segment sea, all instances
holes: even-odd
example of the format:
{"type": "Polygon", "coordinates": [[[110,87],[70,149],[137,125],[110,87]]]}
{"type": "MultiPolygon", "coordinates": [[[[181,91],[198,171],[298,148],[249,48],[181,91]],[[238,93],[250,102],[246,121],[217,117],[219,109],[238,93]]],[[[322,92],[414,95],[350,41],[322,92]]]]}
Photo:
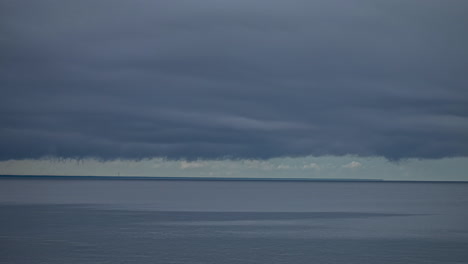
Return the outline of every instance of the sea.
{"type": "Polygon", "coordinates": [[[257,263],[265,264],[286,263],[292,264],[331,263],[361,264],[366,263],[412,264],[447,263],[468,263],[468,183],[400,182],[289,182],[267,181],[196,181],[40,178],[2,178],[0,182],[0,264],[84,264],[125,263],[222,264],[257,263]]]}

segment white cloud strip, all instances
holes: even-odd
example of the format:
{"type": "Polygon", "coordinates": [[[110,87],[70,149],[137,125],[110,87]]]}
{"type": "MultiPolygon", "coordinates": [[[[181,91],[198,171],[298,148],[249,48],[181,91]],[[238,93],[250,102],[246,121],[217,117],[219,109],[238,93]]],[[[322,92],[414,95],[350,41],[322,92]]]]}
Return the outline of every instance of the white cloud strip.
{"type": "Polygon", "coordinates": [[[468,181],[468,158],[449,158],[434,160],[409,159],[397,162],[391,162],[382,158],[367,158],[352,156],[332,156],[314,157],[310,156],[295,158],[278,158],[266,160],[199,160],[191,161],[183,160],[149,159],[135,161],[125,160],[118,160],[103,162],[92,159],[75,160],[71,159],[12,160],[0,162],[0,175],[56,175],[111,176],[145,176],[168,177],[229,177],[274,178],[322,178],[406,180],[431,180],[454,181],[468,181]]]}

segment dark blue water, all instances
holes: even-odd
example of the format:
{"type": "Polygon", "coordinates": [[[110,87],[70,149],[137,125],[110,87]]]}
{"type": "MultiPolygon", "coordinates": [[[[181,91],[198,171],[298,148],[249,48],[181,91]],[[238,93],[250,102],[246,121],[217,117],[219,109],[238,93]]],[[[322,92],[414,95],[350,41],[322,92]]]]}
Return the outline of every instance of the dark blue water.
{"type": "Polygon", "coordinates": [[[331,182],[203,182],[88,180],[27,180],[1,179],[0,187],[0,263],[229,263],[468,263],[468,184],[331,182]]]}

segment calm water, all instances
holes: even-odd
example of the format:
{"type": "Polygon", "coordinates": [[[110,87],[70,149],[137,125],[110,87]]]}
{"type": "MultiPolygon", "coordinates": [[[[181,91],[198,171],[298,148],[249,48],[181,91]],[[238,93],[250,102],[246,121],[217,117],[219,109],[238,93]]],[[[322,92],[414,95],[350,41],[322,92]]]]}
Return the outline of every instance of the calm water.
{"type": "Polygon", "coordinates": [[[211,182],[167,181],[68,180],[0,179],[0,263],[48,263],[52,264],[97,263],[334,263],[468,263],[468,184],[331,182],[211,182]]]}

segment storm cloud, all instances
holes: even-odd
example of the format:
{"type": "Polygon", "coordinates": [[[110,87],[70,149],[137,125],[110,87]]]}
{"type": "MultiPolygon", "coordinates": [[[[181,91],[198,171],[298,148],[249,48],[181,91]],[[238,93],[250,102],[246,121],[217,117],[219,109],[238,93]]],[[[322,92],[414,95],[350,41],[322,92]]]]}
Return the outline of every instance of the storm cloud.
{"type": "Polygon", "coordinates": [[[468,156],[468,0],[388,1],[384,0],[254,1],[200,0],[117,1],[103,0],[63,1],[53,0],[25,0],[21,1],[2,1],[0,5],[0,160],[49,157],[115,159],[136,159],[154,157],[175,159],[262,158],[290,156],[352,155],[385,157],[389,159],[468,156]]]}

